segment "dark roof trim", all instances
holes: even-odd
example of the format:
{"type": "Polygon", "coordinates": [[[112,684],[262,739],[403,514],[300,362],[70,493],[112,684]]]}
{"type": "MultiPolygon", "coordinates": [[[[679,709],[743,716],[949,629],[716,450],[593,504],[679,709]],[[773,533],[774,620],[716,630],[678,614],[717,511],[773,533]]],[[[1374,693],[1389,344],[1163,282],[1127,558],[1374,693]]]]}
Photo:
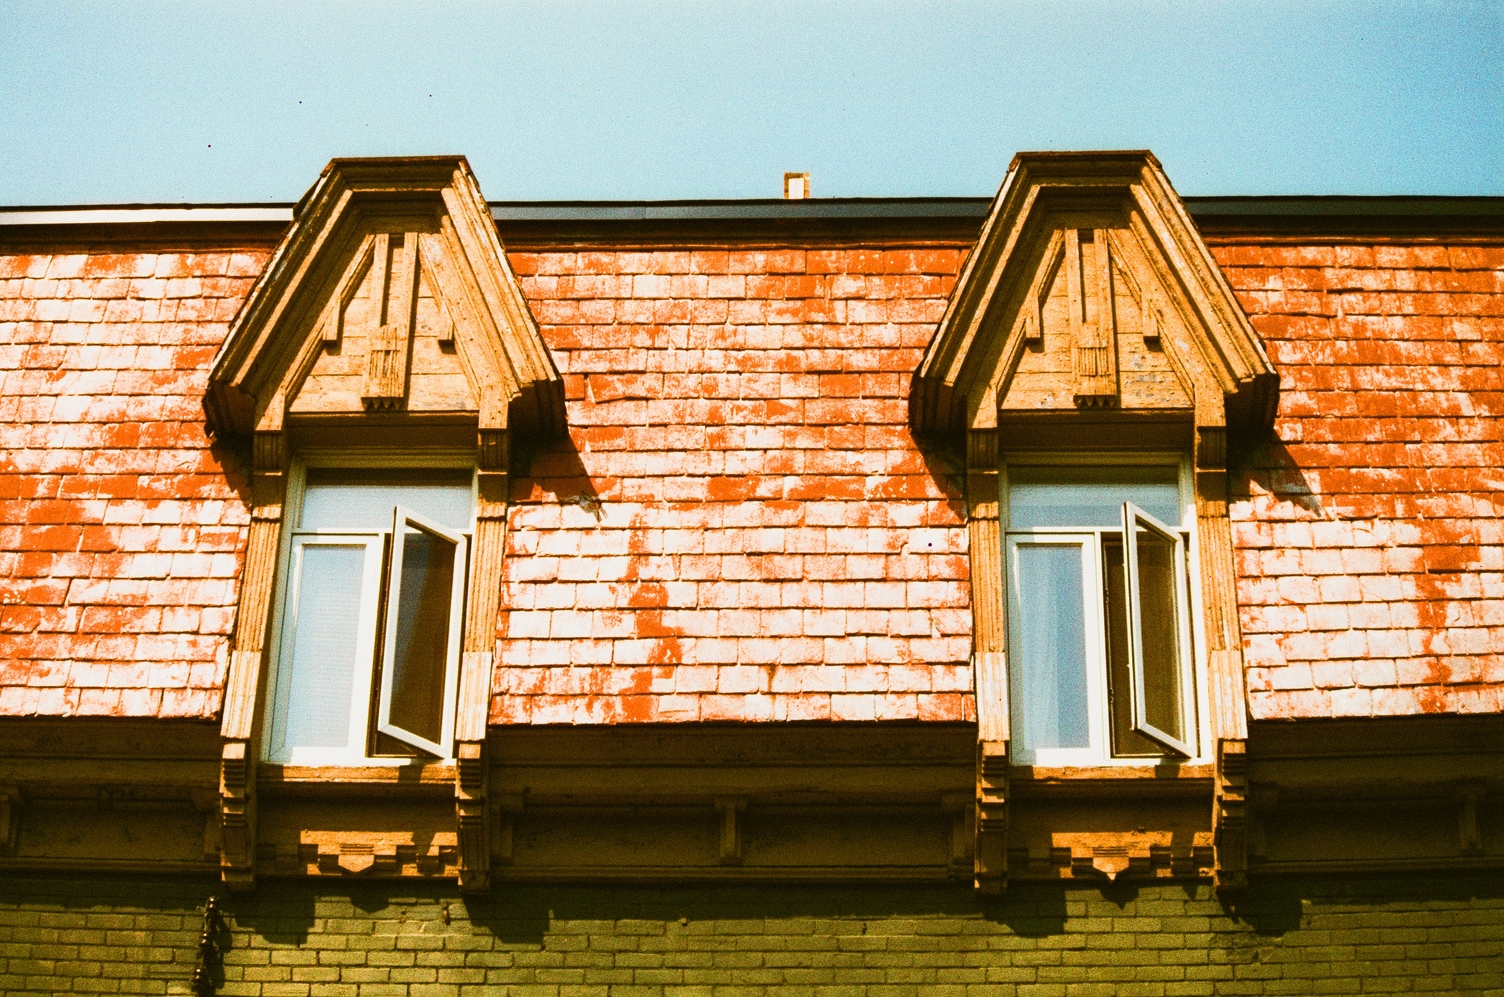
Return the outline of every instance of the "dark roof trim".
{"type": "Polygon", "coordinates": [[[985,217],[991,198],[965,197],[937,198],[815,198],[804,200],[764,199],[735,199],[656,201],[576,201],[490,202],[492,216],[499,222],[661,222],[666,221],[844,219],[923,219],[946,218],[979,219],[985,217]]]}
{"type": "Polygon", "coordinates": [[[156,204],[0,207],[0,226],[111,224],[224,223],[289,222],[292,217],[292,206],[287,204],[216,204],[208,205],[156,204]]]}
{"type": "Polygon", "coordinates": [[[1242,217],[1251,218],[1302,217],[1354,218],[1359,217],[1388,218],[1504,218],[1504,196],[1327,196],[1312,196],[1186,197],[1184,201],[1192,217],[1242,217]]]}
{"type": "MultiPolygon", "coordinates": [[[[894,227],[955,238],[972,238],[990,208],[991,197],[924,197],[908,198],[721,199],[645,201],[491,201],[488,205],[504,236],[548,240],[563,237],[715,237],[762,233],[869,233],[880,238],[894,227]]],[[[1427,234],[1462,232],[1497,234],[1504,230],[1504,197],[1410,196],[1185,197],[1188,212],[1206,234],[1254,233],[1281,234],[1427,234]]],[[[175,233],[209,240],[217,228],[241,229],[274,238],[293,217],[294,205],[283,203],[195,205],[167,204],[0,207],[0,231],[16,237],[86,238],[85,232],[175,233]]]]}
{"type": "MultiPolygon", "coordinates": [[[[992,199],[985,197],[937,197],[929,198],[818,198],[806,200],[767,199],[648,201],[490,201],[492,215],[500,222],[592,222],[629,221],[878,218],[985,218],[992,199]]],[[[1396,217],[1469,218],[1481,216],[1504,218],[1504,197],[1402,196],[1252,196],[1244,197],[1186,197],[1184,201],[1192,217],[1396,217]]]]}

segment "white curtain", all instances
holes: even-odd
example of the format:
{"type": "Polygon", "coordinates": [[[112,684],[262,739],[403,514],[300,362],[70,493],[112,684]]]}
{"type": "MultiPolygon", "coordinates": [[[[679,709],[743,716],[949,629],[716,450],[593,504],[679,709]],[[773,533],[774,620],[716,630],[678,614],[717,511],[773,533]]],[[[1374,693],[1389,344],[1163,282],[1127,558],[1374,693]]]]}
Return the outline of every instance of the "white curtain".
{"type": "Polygon", "coordinates": [[[1090,746],[1081,545],[1075,544],[1019,544],[1014,547],[1015,563],[1014,583],[1017,612],[1014,645],[1015,664],[1021,676],[1024,749],[1081,748],[1090,746]]]}

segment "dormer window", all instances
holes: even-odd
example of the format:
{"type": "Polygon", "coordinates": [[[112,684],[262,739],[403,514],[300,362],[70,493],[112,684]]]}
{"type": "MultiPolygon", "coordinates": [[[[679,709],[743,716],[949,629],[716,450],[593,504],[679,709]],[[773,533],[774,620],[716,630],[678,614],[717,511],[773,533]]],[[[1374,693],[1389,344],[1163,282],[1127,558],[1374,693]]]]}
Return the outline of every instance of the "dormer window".
{"type": "MultiPolygon", "coordinates": [[[[467,163],[457,156],[332,161],[295,210],[293,223],[235,318],[211,372],[204,402],[210,433],[248,457],[250,520],[221,726],[222,875],[236,889],[251,886],[262,851],[278,845],[257,838],[257,781],[390,785],[395,764],[452,760],[459,860],[448,868],[465,890],[484,890],[489,882],[486,732],[505,552],[508,476],[513,433],[545,441],[565,431],[563,386],[503,249],[489,207],[467,163]]],[[[372,844],[354,832],[328,848],[351,849],[350,868],[369,868],[372,844]]],[[[286,812],[276,832],[304,842],[286,812]]],[[[447,776],[415,763],[419,782],[447,776]]]]}
{"type": "Polygon", "coordinates": [[[473,471],[410,471],[313,468],[306,471],[300,489],[295,481],[289,504],[297,508],[284,557],[274,635],[273,692],[266,756],[269,761],[307,765],[365,764],[381,760],[451,758],[468,554],[474,515],[473,471]]]}
{"type": "Polygon", "coordinates": [[[1174,456],[1142,463],[1040,464],[1037,457],[1006,464],[1006,571],[1012,723],[1020,763],[1051,766],[1191,758],[1199,754],[1198,693],[1191,625],[1193,594],[1187,552],[1192,547],[1194,516],[1187,471],[1174,456]]]}
{"type": "MultiPolygon", "coordinates": [[[[978,726],[975,874],[979,889],[997,892],[1007,879],[1011,771],[1032,782],[1154,784],[1160,777],[1187,778],[1205,762],[1214,765],[1216,880],[1224,888],[1245,882],[1243,783],[1247,714],[1228,500],[1228,451],[1268,431],[1278,403],[1278,377],[1255,332],[1156,159],[1141,152],[1025,153],[1015,157],[912,384],[909,423],[931,445],[965,457],[978,726]],[[1090,462],[1078,456],[1094,448],[1119,456],[1090,462]],[[1126,460],[1134,451],[1168,455],[1126,460]],[[1155,779],[1138,770],[1153,763],[1155,779]]],[[[1115,870],[1119,843],[1104,844],[1100,869],[1115,870]]],[[[1027,849],[1055,848],[1039,836],[1027,849]]]]}

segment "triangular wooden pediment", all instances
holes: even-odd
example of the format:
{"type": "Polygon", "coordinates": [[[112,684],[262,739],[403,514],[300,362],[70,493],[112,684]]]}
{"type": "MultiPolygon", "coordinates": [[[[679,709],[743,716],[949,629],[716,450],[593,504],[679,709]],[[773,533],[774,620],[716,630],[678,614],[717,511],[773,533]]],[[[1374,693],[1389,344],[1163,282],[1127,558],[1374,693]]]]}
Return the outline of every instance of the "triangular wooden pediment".
{"type": "Polygon", "coordinates": [[[333,160],[297,208],[293,224],[242,307],[215,362],[205,403],[212,431],[231,435],[280,430],[287,416],[406,412],[416,415],[474,414],[481,430],[518,428],[553,436],[565,427],[561,381],[507,260],[488,209],[465,159],[457,157],[333,160]]]}
{"type": "Polygon", "coordinates": [[[1030,153],[1017,155],[955,289],[939,330],[915,376],[910,405],[910,419],[917,432],[945,435],[997,427],[999,415],[1114,409],[1136,413],[1183,412],[1199,426],[1272,425],[1279,380],[1255,333],[1155,158],[1147,152],[1117,153],[1030,153]]]}

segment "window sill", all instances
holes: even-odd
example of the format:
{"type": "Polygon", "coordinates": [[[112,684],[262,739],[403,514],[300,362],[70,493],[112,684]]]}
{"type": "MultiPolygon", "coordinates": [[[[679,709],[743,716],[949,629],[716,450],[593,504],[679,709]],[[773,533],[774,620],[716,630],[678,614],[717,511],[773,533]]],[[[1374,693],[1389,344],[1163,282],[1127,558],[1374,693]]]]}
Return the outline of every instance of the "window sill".
{"type": "Polygon", "coordinates": [[[1008,784],[1015,797],[1040,796],[1129,797],[1199,797],[1209,795],[1213,788],[1214,766],[1211,762],[1185,763],[1173,762],[1070,767],[1010,766],[1008,784]]]}
{"type": "Polygon", "coordinates": [[[257,771],[257,783],[260,790],[270,796],[389,795],[440,796],[454,793],[455,765],[448,761],[436,761],[356,766],[300,766],[262,762],[257,771]]]}

